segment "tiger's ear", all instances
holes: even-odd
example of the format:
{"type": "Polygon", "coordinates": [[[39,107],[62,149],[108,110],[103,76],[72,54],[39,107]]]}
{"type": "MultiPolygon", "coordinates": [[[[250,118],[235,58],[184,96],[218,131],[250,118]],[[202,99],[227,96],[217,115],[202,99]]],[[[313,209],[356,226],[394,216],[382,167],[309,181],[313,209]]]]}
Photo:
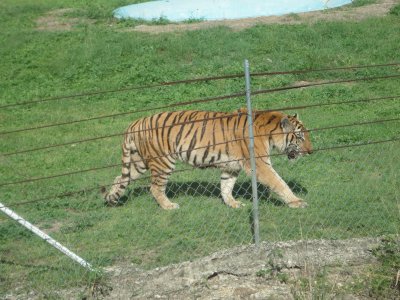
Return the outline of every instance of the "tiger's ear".
{"type": "Polygon", "coordinates": [[[298,113],[294,113],[291,117],[296,118],[298,120],[299,120],[299,116],[298,113]]]}
{"type": "Polygon", "coordinates": [[[282,118],[280,122],[280,125],[282,129],[285,129],[290,130],[291,126],[291,124],[288,118],[288,116],[287,118],[286,116],[282,118]]]}

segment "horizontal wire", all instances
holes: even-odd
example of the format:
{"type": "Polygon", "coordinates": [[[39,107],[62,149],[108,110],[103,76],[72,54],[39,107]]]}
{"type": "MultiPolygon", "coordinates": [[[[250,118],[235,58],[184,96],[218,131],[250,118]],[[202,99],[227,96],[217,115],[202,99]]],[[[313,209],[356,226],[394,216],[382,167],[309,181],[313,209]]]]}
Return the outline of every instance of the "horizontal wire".
{"type": "Polygon", "coordinates": [[[353,79],[339,80],[329,81],[316,83],[312,83],[299,85],[288,86],[279,88],[267,89],[263,89],[256,91],[252,91],[251,93],[252,95],[256,95],[270,93],[288,90],[312,87],[325,85],[343,83],[347,83],[363,81],[378,80],[386,79],[399,78],[400,76],[400,75],[395,75],[391,74],[393,75],[380,76],[376,77],[365,77],[353,79]]]}
{"type": "Polygon", "coordinates": [[[224,100],[238,97],[245,96],[244,92],[238,93],[233,94],[201,99],[175,103],[167,105],[151,108],[139,110],[118,113],[82,119],[66,122],[56,123],[43,125],[35,127],[25,128],[8,131],[0,132],[0,135],[5,135],[7,134],[23,132],[35,130],[47,128],[73,124],[90,121],[119,116],[125,115],[145,112],[162,109],[188,105],[198,103],[203,103],[207,102],[224,100]]]}
{"type": "MultiPolygon", "coordinates": [[[[193,83],[205,81],[212,81],[217,80],[239,78],[244,77],[244,74],[227,74],[229,75],[213,76],[200,78],[163,82],[154,84],[139,86],[130,86],[123,88],[98,91],[92,91],[69,95],[51,97],[43,99],[40,99],[9,104],[0,106],[0,109],[31,104],[67,99],[106,94],[136,90],[141,90],[159,87],[169,86],[181,84],[193,83]]],[[[367,65],[361,65],[341,67],[332,67],[316,69],[295,70],[287,71],[283,71],[261,72],[251,73],[251,76],[267,76],[295,74],[302,74],[314,72],[348,70],[383,67],[398,66],[400,65],[400,63],[396,62],[394,63],[367,65]]]]}
{"type": "Polygon", "coordinates": [[[300,74],[302,74],[314,72],[321,72],[347,70],[361,69],[368,68],[382,67],[399,66],[400,64],[400,63],[396,62],[394,63],[381,64],[369,65],[350,66],[342,67],[331,67],[316,69],[295,70],[289,71],[284,71],[262,72],[257,72],[249,74],[252,76],[262,76],[279,75],[300,74]]]}
{"type": "MultiPolygon", "coordinates": [[[[124,164],[119,163],[110,165],[75,171],[64,173],[48,176],[33,178],[10,182],[0,184],[0,187],[11,185],[15,185],[25,183],[29,183],[38,181],[51,179],[77,174],[100,170],[104,169],[117,167],[120,166],[120,167],[124,164]]],[[[400,118],[395,118],[393,119],[387,119],[347,124],[319,128],[309,129],[305,130],[309,132],[314,131],[319,131],[328,130],[347,127],[368,125],[373,124],[388,122],[396,121],[400,120],[400,118]]],[[[233,140],[226,141],[210,145],[198,147],[193,148],[191,151],[203,149],[229,143],[247,139],[250,137],[245,137],[233,140]]],[[[173,153],[169,153],[147,159],[145,160],[152,160],[162,158],[173,155],[176,155],[188,152],[188,150],[184,150],[173,153]]],[[[286,134],[284,133],[268,133],[270,134],[256,135],[254,137],[268,136],[286,134]]],[[[142,160],[138,161],[133,161],[130,163],[142,162],[142,160]]]]}
{"type": "MultiPolygon", "coordinates": [[[[96,190],[98,190],[103,187],[110,187],[122,183],[118,183],[108,184],[80,190],[65,193],[49,197],[41,198],[33,200],[27,201],[23,201],[8,205],[6,207],[13,207],[45,201],[47,201],[59,198],[67,197],[96,190]]],[[[342,149],[355,147],[359,147],[384,143],[400,141],[400,138],[389,139],[376,141],[371,141],[363,143],[354,144],[348,145],[340,145],[323,148],[314,149],[313,151],[317,152],[342,149]]],[[[275,156],[287,155],[283,153],[273,154],[258,156],[254,157],[257,159],[275,156]]],[[[191,168],[188,168],[180,170],[176,170],[172,173],[174,174],[189,171],[194,171],[195,167],[191,168]]],[[[216,164],[220,164],[241,161],[246,159],[244,158],[241,159],[237,159],[218,163],[216,164]]],[[[148,179],[152,177],[151,175],[142,177],[135,180],[135,182],[139,180],[148,179]]],[[[125,183],[130,182],[129,178],[125,183]]]]}
{"type": "MultiPolygon", "coordinates": [[[[201,103],[224,100],[234,98],[245,96],[245,92],[241,92],[243,93],[239,93],[208,98],[192,100],[190,101],[180,102],[168,105],[157,107],[140,110],[126,112],[95,117],[76,120],[65,122],[55,123],[38,126],[34,127],[24,128],[0,132],[0,135],[5,135],[13,133],[18,133],[25,132],[47,128],[67,125],[96,120],[124,115],[132,114],[136,113],[168,108],[188,105],[197,103],[201,103]]],[[[386,79],[399,78],[400,75],[390,75],[374,77],[365,77],[353,79],[343,80],[338,80],[315,83],[304,84],[300,85],[288,86],[278,88],[268,89],[264,89],[256,91],[251,92],[252,95],[257,95],[273,93],[288,90],[298,89],[332,84],[345,83],[357,82],[362,81],[379,80],[386,79]]]]}
{"type": "MultiPolygon", "coordinates": [[[[94,141],[123,135],[130,134],[142,131],[146,131],[160,128],[158,127],[154,127],[156,128],[135,131],[131,131],[125,132],[84,139],[63,143],[57,144],[34,148],[12,152],[0,154],[0,157],[5,157],[15,155],[28,153],[42,150],[65,146],[82,143],[94,141]]],[[[392,100],[400,97],[400,95],[393,96],[389,96],[374,98],[360,99],[348,101],[342,101],[326,103],[321,103],[305,105],[285,107],[278,108],[274,109],[263,110],[259,110],[256,112],[263,112],[284,111],[296,109],[304,109],[312,107],[328,106],[335,105],[350,104],[354,103],[375,101],[392,100]]],[[[200,119],[198,120],[188,121],[175,124],[169,127],[182,125],[205,121],[207,119],[200,119]]],[[[226,118],[237,115],[237,113],[233,113],[225,116],[217,117],[214,119],[221,119],[226,118]]]]}
{"type": "Polygon", "coordinates": [[[360,99],[347,101],[340,101],[325,103],[320,103],[303,105],[295,106],[290,107],[278,108],[275,110],[258,110],[261,112],[281,111],[297,109],[303,109],[315,107],[329,106],[334,105],[342,105],[358,103],[363,102],[363,103],[367,102],[376,101],[391,100],[395,99],[400,98],[400,95],[396,95],[394,96],[388,96],[373,98],[360,99]]]}

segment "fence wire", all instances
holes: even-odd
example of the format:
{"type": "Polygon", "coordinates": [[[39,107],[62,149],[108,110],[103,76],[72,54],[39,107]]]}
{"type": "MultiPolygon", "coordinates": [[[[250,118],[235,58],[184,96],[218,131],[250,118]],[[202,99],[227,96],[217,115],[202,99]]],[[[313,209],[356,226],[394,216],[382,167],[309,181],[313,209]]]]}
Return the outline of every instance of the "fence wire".
{"type": "MultiPolygon", "coordinates": [[[[131,183],[122,194],[117,207],[106,206],[99,190],[102,185],[110,190],[124,185],[124,181],[113,182],[115,176],[120,175],[121,163],[103,165],[87,168],[78,161],[68,160],[69,149],[63,161],[49,159],[50,164],[56,164],[58,172],[43,174],[15,168],[14,178],[25,178],[0,182],[3,200],[7,207],[15,208],[22,216],[97,267],[125,265],[147,269],[199,258],[219,250],[254,243],[251,179],[242,172],[238,175],[228,204],[236,203],[239,208],[233,209],[224,204],[222,194],[229,195],[229,187],[222,181],[235,179],[221,177],[221,170],[193,168],[179,162],[166,185],[165,195],[171,201],[180,205],[179,210],[162,211],[152,197],[151,178],[163,177],[165,173],[146,174],[131,183]]],[[[290,209],[279,196],[266,186],[258,183],[260,227],[260,241],[281,241],[375,237],[391,234],[399,235],[399,207],[398,172],[400,164],[398,117],[384,117],[374,119],[353,117],[349,122],[318,127],[305,123],[314,145],[314,154],[300,158],[293,163],[287,163],[287,154],[259,154],[256,159],[266,161],[270,158],[274,168],[296,196],[309,203],[306,209],[290,209]],[[341,129],[343,134],[334,136],[341,129]]],[[[81,269],[9,220],[0,216],[1,264],[6,275],[12,275],[16,268],[28,276],[40,276],[64,287],[88,275],[81,269]],[[18,240],[18,248],[13,246],[18,240]]],[[[8,159],[24,165],[31,158],[28,153],[119,136],[123,137],[126,133],[113,134],[3,153],[0,161],[5,166],[8,159]]],[[[306,113],[317,107],[332,105],[342,106],[357,103],[376,103],[398,99],[398,95],[292,106],[275,109],[254,110],[254,115],[270,112],[302,109],[306,113]]],[[[248,134],[236,139],[228,138],[232,132],[226,131],[224,136],[215,128],[208,136],[223,136],[207,146],[194,146],[190,151],[198,151],[203,154],[211,148],[216,148],[249,139],[248,134]]],[[[207,122],[219,122],[223,117],[186,121],[149,129],[139,129],[136,133],[155,133],[174,126],[189,127],[200,121],[199,129],[207,122]]],[[[300,87],[359,81],[395,79],[400,74],[349,80],[338,80],[300,87]]],[[[59,127],[67,122],[0,132],[4,135],[48,127],[59,127]]],[[[244,93],[234,95],[195,100],[191,104],[225,99],[244,96],[244,93]]],[[[183,149],[152,157],[153,160],[173,155],[186,156],[189,149],[183,149]]],[[[249,159],[241,157],[227,157],[220,164],[234,164],[249,159]]],[[[119,160],[120,154],[113,150],[107,153],[107,160],[119,160]]],[[[82,155],[95,156],[95,149],[84,148],[82,155]]],[[[80,122],[114,116],[108,115],[68,123],[80,122]]],[[[272,92],[270,89],[255,91],[255,95],[272,92]]],[[[178,107],[178,104],[172,104],[156,108],[178,107]]],[[[238,113],[228,113],[224,118],[234,117],[238,113]]],[[[141,163],[136,156],[130,163],[141,163]]],[[[274,134],[254,136],[272,138],[274,134]]],[[[295,88],[274,89],[275,92],[295,88]]],[[[54,98],[42,101],[62,100],[54,98]]],[[[218,76],[206,80],[220,79],[218,76]]]]}
{"type": "MultiPolygon", "coordinates": [[[[185,101],[163,106],[145,109],[100,116],[78,120],[43,125],[37,126],[4,131],[0,132],[0,136],[10,134],[23,133],[36,130],[73,124],[90,121],[119,116],[139,113],[168,108],[185,106],[191,104],[204,103],[229,99],[241,97],[245,96],[245,92],[208,98],[185,101]]],[[[365,77],[353,79],[339,80],[295,85],[269,89],[262,89],[252,92],[252,95],[260,95],[291,90],[320,86],[343,83],[350,83],[364,81],[380,80],[400,78],[399,74],[370,77],[365,77]]]]}
{"type": "MultiPolygon", "coordinates": [[[[97,91],[88,91],[70,95],[65,95],[33,100],[18,102],[0,106],[0,109],[40,103],[61,100],[65,100],[98,95],[106,95],[112,93],[124,92],[138,90],[150,89],[160,87],[170,86],[184,84],[213,81],[218,80],[229,79],[242,78],[244,74],[227,74],[229,75],[213,76],[165,82],[141,86],[130,86],[118,89],[103,90],[97,91]]],[[[388,67],[395,67],[400,65],[399,61],[394,63],[367,65],[362,65],[338,67],[330,67],[315,69],[300,70],[259,72],[255,72],[250,75],[254,77],[297,74],[303,74],[317,72],[342,71],[377,68],[388,67]]]]}

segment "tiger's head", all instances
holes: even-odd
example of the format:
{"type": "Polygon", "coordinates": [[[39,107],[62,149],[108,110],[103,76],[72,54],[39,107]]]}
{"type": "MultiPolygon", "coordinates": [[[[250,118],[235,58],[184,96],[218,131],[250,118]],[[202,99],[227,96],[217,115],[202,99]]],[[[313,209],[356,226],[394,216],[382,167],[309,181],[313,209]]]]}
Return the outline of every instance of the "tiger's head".
{"type": "Polygon", "coordinates": [[[288,115],[275,111],[269,112],[255,111],[255,128],[258,135],[267,137],[266,143],[269,145],[269,149],[276,149],[278,152],[286,154],[289,160],[293,160],[302,155],[306,154],[310,154],[313,152],[309,134],[309,132],[300,120],[297,114],[292,115],[288,115]]]}
{"type": "Polygon", "coordinates": [[[282,131],[282,134],[276,134],[276,138],[273,138],[275,147],[282,153],[287,154],[288,159],[291,160],[295,159],[300,156],[306,154],[310,154],[313,152],[312,145],[310,139],[309,131],[304,127],[303,123],[299,119],[297,114],[291,115],[286,115],[282,114],[282,116],[279,122],[279,126],[282,131]]]}

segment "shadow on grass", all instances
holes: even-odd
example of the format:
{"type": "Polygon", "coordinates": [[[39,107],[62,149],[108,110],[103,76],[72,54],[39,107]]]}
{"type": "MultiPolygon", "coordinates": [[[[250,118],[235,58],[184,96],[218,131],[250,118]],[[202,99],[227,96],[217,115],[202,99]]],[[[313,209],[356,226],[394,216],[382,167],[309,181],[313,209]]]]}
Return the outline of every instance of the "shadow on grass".
{"type": "Polygon", "coordinates": [[[6,259],[0,259],[0,264],[4,264],[12,266],[17,266],[27,268],[32,268],[43,271],[46,270],[54,270],[58,271],[63,270],[63,268],[53,267],[55,266],[42,265],[30,264],[22,263],[14,261],[4,260],[6,259]]]}
{"type": "MultiPolygon", "coordinates": [[[[190,181],[188,182],[172,182],[168,183],[166,195],[171,199],[181,195],[196,197],[204,197],[221,198],[221,193],[219,183],[208,182],[204,181],[190,181]]],[[[233,190],[233,197],[244,199],[251,201],[252,199],[252,189],[250,180],[245,182],[240,182],[236,184],[233,190]]],[[[277,206],[284,206],[283,202],[271,195],[271,191],[266,187],[258,183],[258,197],[260,201],[267,201],[277,206]]],[[[136,187],[129,190],[119,201],[121,205],[128,201],[131,197],[133,198],[149,194],[149,187],[136,187]]],[[[292,191],[296,194],[307,194],[308,190],[296,181],[289,181],[288,184],[292,191]]]]}

